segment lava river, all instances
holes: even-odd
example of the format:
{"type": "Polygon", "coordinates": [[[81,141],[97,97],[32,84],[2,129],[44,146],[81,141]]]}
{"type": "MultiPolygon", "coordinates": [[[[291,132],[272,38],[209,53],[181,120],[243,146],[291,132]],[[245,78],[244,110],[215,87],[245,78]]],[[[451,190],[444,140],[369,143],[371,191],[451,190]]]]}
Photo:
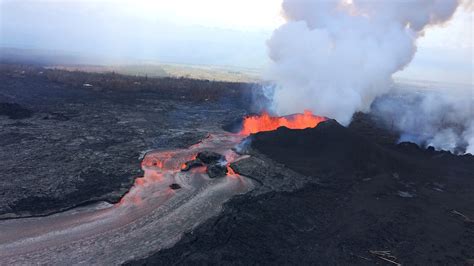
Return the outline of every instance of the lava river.
{"type": "Polygon", "coordinates": [[[201,151],[214,151],[224,155],[229,162],[238,160],[239,156],[231,150],[246,135],[221,133],[212,135],[188,149],[158,151],[147,154],[142,163],[145,177],[136,179],[134,186],[117,205],[103,203],[75,209],[50,216],[7,220],[0,221],[0,265],[22,264],[117,264],[135,258],[142,257],[161,249],[171,246],[179,240],[183,233],[191,230],[196,226],[219,212],[223,203],[235,195],[247,192],[253,188],[251,181],[230,171],[225,178],[210,179],[203,168],[197,168],[187,172],[180,171],[180,166],[201,151]],[[169,188],[174,182],[182,187],[176,190],[169,188]]]}

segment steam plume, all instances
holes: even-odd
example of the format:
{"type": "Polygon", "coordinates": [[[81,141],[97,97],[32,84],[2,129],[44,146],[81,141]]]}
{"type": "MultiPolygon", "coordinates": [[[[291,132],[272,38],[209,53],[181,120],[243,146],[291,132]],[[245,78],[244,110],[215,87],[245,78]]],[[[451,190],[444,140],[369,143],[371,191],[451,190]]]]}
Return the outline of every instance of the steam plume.
{"type": "Polygon", "coordinates": [[[315,113],[337,119],[341,123],[347,125],[355,111],[367,111],[374,99],[390,90],[391,75],[404,68],[412,59],[416,51],[416,39],[422,35],[427,26],[443,23],[450,19],[459,4],[458,0],[417,0],[389,1],[359,0],[284,0],[282,9],[288,22],[275,31],[268,43],[270,58],[272,62],[268,72],[268,78],[276,83],[272,102],[274,111],[281,115],[300,112],[307,108],[315,113]]]}
{"type": "Polygon", "coordinates": [[[372,113],[386,123],[387,126],[401,134],[400,141],[406,141],[413,142],[425,147],[431,146],[439,150],[446,150],[457,154],[468,153],[474,154],[474,100],[472,92],[467,91],[455,93],[451,91],[448,93],[439,91],[425,91],[421,93],[416,91],[394,93],[378,98],[372,105],[372,113]]]}

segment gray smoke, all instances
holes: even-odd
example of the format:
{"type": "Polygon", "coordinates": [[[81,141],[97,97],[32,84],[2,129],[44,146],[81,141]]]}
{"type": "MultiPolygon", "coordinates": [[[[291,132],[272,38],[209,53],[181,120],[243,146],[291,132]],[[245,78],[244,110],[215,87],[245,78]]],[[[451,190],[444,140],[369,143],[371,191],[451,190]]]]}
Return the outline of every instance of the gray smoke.
{"type": "MultiPolygon", "coordinates": [[[[337,119],[341,123],[347,125],[356,111],[367,111],[376,97],[388,92],[392,81],[391,77],[394,73],[403,69],[412,59],[416,51],[416,39],[423,35],[423,30],[429,26],[443,23],[450,19],[460,2],[456,0],[403,0],[399,1],[351,0],[283,0],[283,11],[287,22],[275,31],[268,43],[270,58],[272,62],[268,70],[267,78],[276,84],[271,108],[278,114],[285,115],[309,109],[315,113],[337,119]]],[[[442,139],[432,139],[436,142],[442,142],[442,139]]]]}
{"type": "Polygon", "coordinates": [[[466,90],[453,92],[453,89],[444,90],[440,89],[428,91],[424,90],[417,90],[412,88],[409,90],[399,91],[380,97],[373,103],[371,112],[381,120],[391,129],[400,132],[400,141],[407,141],[416,143],[424,147],[432,146],[438,150],[446,150],[458,154],[469,153],[474,154],[474,95],[471,88],[467,88],[466,90]]]}

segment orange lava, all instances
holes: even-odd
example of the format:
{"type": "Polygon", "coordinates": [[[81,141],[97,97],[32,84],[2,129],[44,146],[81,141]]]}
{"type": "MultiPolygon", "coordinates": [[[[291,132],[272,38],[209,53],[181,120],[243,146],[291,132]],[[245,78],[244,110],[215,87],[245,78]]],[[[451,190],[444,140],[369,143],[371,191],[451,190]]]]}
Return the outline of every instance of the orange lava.
{"type": "MultiPolygon", "coordinates": [[[[165,152],[161,152],[158,154],[152,154],[145,156],[141,163],[142,167],[158,168],[164,170],[179,170],[185,168],[185,163],[184,163],[177,165],[174,162],[176,156],[176,152],[174,151],[169,151],[165,152]]],[[[185,161],[188,161],[196,159],[197,154],[194,154],[188,158],[184,158],[185,161]]]]}
{"type": "Polygon", "coordinates": [[[144,178],[136,178],[135,181],[135,185],[138,186],[143,186],[145,183],[146,182],[144,178]]]}
{"type": "Polygon", "coordinates": [[[244,119],[242,131],[240,133],[244,135],[247,135],[260,132],[277,130],[276,129],[283,126],[292,129],[299,129],[312,128],[317,126],[321,122],[325,121],[326,118],[314,115],[309,111],[305,110],[303,114],[297,114],[286,117],[272,117],[267,113],[263,113],[257,116],[249,116],[244,119]]]}
{"type": "Polygon", "coordinates": [[[137,195],[135,196],[134,196],[131,198],[131,202],[132,201],[134,205],[141,205],[142,201],[141,197],[137,195]]]}
{"type": "Polygon", "coordinates": [[[154,172],[151,172],[147,173],[147,176],[148,180],[156,182],[162,181],[163,179],[164,178],[162,173],[154,172]]]}
{"type": "Polygon", "coordinates": [[[228,176],[232,176],[236,175],[235,171],[229,166],[227,166],[227,174],[228,176]]]}

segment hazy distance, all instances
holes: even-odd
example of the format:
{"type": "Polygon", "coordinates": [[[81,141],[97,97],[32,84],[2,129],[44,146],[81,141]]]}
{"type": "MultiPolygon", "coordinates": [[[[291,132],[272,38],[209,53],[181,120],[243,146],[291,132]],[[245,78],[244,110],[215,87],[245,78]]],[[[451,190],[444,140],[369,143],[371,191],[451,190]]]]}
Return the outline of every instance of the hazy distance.
{"type": "MultiPolygon", "coordinates": [[[[84,62],[99,64],[121,64],[143,62],[149,62],[212,65],[264,69],[268,62],[266,42],[270,37],[274,29],[284,22],[279,13],[281,1],[277,0],[251,1],[219,1],[215,0],[193,1],[182,0],[176,1],[121,0],[117,1],[101,0],[75,0],[71,1],[39,0],[0,0],[0,47],[46,50],[50,53],[70,54],[88,59],[84,62]]],[[[473,18],[471,5],[470,9],[463,7],[459,8],[451,21],[441,27],[434,27],[427,30],[425,36],[419,40],[417,52],[415,58],[407,68],[394,75],[400,78],[473,84],[473,18]]]]}

